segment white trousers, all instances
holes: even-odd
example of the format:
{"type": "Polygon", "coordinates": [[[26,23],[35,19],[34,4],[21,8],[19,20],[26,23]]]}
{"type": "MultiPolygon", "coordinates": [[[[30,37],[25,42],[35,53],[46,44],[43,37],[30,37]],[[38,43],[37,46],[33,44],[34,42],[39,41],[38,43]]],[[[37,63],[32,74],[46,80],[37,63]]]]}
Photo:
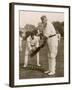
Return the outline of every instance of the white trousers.
{"type": "MultiPolygon", "coordinates": [[[[25,67],[26,65],[27,67],[28,63],[29,51],[28,47],[26,47],[26,48],[25,53],[24,64],[25,67]]],[[[37,65],[39,66],[40,65],[39,62],[39,51],[37,54],[37,65]]]]}
{"type": "Polygon", "coordinates": [[[47,39],[48,49],[49,47],[48,52],[48,61],[49,67],[49,71],[55,73],[56,67],[56,59],[58,48],[58,40],[57,36],[53,36],[53,37],[47,39]]]}

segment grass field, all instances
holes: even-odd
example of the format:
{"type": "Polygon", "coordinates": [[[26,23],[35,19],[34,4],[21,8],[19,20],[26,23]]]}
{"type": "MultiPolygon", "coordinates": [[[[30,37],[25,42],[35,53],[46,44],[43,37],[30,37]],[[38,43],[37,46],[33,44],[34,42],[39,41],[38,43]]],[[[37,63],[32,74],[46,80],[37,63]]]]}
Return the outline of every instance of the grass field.
{"type": "Polygon", "coordinates": [[[44,74],[44,71],[47,70],[48,70],[48,62],[47,51],[48,53],[47,49],[47,45],[43,48],[40,50],[40,61],[41,67],[37,67],[36,64],[36,55],[32,58],[29,57],[28,67],[26,68],[23,67],[24,63],[24,57],[25,49],[26,45],[25,47],[25,41],[23,41],[23,50],[24,51],[20,52],[20,56],[19,59],[20,57],[19,62],[20,62],[19,65],[19,78],[21,79],[25,79],[29,78],[27,79],[32,78],[43,78],[48,77],[46,78],[51,77],[51,78],[54,77],[63,77],[64,75],[64,39],[62,38],[59,45],[58,50],[58,54],[56,60],[56,74],[53,76],[48,76],[48,74],[44,74]]]}

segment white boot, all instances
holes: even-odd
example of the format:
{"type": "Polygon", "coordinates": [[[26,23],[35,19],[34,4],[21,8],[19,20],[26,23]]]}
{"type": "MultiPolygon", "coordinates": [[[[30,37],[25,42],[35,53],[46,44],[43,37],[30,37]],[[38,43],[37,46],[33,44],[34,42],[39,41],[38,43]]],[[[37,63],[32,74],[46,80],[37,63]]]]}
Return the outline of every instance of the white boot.
{"type": "Polygon", "coordinates": [[[41,64],[37,64],[37,66],[41,66],[41,64]]]}
{"type": "Polygon", "coordinates": [[[48,69],[47,71],[43,72],[46,74],[50,72],[48,69]]]}
{"type": "Polygon", "coordinates": [[[27,67],[27,65],[24,65],[24,67],[27,67]]]}
{"type": "Polygon", "coordinates": [[[55,72],[49,72],[48,75],[55,75],[55,72]]]}

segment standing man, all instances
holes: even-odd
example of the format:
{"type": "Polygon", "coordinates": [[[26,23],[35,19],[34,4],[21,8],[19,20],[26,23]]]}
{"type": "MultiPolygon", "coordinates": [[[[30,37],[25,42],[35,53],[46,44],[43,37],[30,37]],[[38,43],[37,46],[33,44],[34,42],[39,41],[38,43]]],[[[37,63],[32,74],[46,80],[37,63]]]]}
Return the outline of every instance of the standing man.
{"type": "Polygon", "coordinates": [[[43,32],[44,37],[46,37],[46,40],[45,38],[47,45],[48,43],[48,49],[49,47],[48,52],[48,60],[49,66],[49,70],[48,70],[43,73],[48,73],[48,75],[54,75],[55,74],[56,66],[56,59],[58,48],[58,40],[54,26],[53,27],[52,23],[48,22],[47,17],[46,16],[42,16],[41,19],[42,22],[41,23],[43,29],[42,33],[43,32]]]}

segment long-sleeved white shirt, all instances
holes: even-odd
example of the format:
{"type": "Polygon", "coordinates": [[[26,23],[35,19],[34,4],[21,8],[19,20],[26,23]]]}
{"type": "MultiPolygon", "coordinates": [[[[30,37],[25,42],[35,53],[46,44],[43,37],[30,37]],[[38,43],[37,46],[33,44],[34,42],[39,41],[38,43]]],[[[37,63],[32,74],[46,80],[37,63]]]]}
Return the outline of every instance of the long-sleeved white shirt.
{"type": "Polygon", "coordinates": [[[47,22],[47,26],[46,27],[43,31],[43,34],[47,37],[51,36],[52,35],[56,34],[56,31],[53,25],[51,24],[53,23],[47,22]]]}
{"type": "MultiPolygon", "coordinates": [[[[39,23],[40,27],[43,28],[42,33],[43,31],[43,35],[47,37],[47,38],[52,35],[56,34],[56,31],[52,23],[48,22],[47,21],[47,25],[44,29],[43,26],[43,24],[41,23],[39,23]]],[[[39,27],[39,26],[38,25],[38,27],[39,27]]]]}

